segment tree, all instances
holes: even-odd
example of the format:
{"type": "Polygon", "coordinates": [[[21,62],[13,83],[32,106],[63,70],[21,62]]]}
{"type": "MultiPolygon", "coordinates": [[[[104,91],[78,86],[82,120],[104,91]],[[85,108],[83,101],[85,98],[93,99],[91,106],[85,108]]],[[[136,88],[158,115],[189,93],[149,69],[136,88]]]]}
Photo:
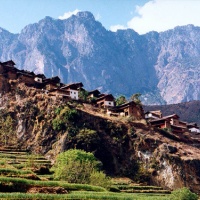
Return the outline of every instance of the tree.
{"type": "Polygon", "coordinates": [[[101,166],[101,162],[97,160],[93,154],[91,153],[86,152],[82,150],[75,149],[71,149],[71,150],[66,151],[59,154],[56,159],[56,162],[53,168],[55,171],[54,178],[57,180],[62,180],[67,181],[70,183],[90,183],[90,175],[91,175],[93,171],[98,171],[100,166],[101,166]]]}
{"type": "Polygon", "coordinates": [[[4,145],[7,145],[9,138],[11,141],[11,137],[13,141],[15,139],[13,132],[14,132],[13,127],[13,122],[14,124],[13,120],[10,115],[7,116],[1,116],[0,119],[0,132],[1,142],[2,140],[4,141],[4,145]]]}
{"type": "Polygon", "coordinates": [[[135,93],[137,94],[133,94],[131,97],[131,100],[135,102],[137,104],[141,105],[142,104],[140,98],[141,94],[139,93],[135,93]]]}
{"type": "Polygon", "coordinates": [[[122,95],[116,98],[116,105],[118,106],[123,104],[127,102],[127,101],[125,96],[122,95]]]}
{"type": "Polygon", "coordinates": [[[86,90],[82,89],[80,90],[79,91],[79,99],[81,99],[83,101],[87,101],[88,93],[86,90]]]}

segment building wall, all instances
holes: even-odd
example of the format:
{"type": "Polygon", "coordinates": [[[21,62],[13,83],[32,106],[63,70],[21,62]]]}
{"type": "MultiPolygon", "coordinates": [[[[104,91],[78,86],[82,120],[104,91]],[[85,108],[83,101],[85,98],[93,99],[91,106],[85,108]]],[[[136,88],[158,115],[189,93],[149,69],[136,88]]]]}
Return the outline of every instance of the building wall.
{"type": "Polygon", "coordinates": [[[57,87],[56,84],[51,83],[47,83],[49,84],[46,84],[46,90],[51,90],[57,87]]]}
{"type": "Polygon", "coordinates": [[[8,74],[8,78],[13,80],[17,79],[17,74],[14,72],[10,72],[9,70],[8,74]]]}
{"type": "Polygon", "coordinates": [[[34,80],[37,82],[42,83],[42,78],[37,77],[36,76],[34,80]]]}
{"type": "Polygon", "coordinates": [[[79,99],[78,95],[78,91],[76,90],[69,89],[71,90],[69,90],[70,92],[70,96],[73,100],[74,99],[78,100],[79,99]]]}
{"type": "Polygon", "coordinates": [[[107,106],[114,106],[114,101],[104,101],[104,105],[107,106]]]}
{"type": "Polygon", "coordinates": [[[179,124],[179,120],[178,119],[174,119],[172,118],[170,122],[173,126],[174,125],[178,126],[179,124]]]}
{"type": "Polygon", "coordinates": [[[189,131],[192,132],[200,133],[200,129],[198,129],[194,127],[192,128],[190,128],[189,131]]]}
{"type": "Polygon", "coordinates": [[[34,85],[34,81],[35,82],[33,77],[25,76],[24,77],[23,75],[19,77],[19,80],[27,84],[34,85]]]}

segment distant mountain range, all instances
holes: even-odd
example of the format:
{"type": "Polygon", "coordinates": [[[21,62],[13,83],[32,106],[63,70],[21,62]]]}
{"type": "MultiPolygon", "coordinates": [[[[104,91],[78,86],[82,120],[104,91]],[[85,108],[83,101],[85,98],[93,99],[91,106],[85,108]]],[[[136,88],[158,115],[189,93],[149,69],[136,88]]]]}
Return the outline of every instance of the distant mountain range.
{"type": "Polygon", "coordinates": [[[143,93],[142,100],[144,104],[164,104],[177,103],[192,100],[200,100],[200,28],[190,25],[179,27],[160,33],[154,32],[150,32],[144,35],[140,35],[131,29],[112,32],[105,29],[94,17],[90,12],[80,12],[65,20],[60,20],[47,17],[37,23],[28,25],[22,30],[20,34],[13,34],[1,28],[0,31],[0,61],[6,61],[11,59],[16,63],[18,68],[45,74],[47,77],[58,76],[66,83],[73,82],[82,82],[87,90],[91,90],[97,88],[106,93],[111,93],[117,96],[122,94],[128,97],[135,93],[143,93]]]}

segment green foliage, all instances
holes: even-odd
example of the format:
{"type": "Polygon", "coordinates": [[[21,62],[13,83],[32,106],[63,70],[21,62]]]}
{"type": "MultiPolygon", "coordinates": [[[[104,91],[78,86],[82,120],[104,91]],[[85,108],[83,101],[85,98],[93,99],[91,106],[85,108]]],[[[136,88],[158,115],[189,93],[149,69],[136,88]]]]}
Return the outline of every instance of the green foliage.
{"type": "Polygon", "coordinates": [[[91,144],[94,143],[92,144],[97,144],[99,141],[100,140],[98,135],[97,132],[97,131],[85,128],[86,129],[81,129],[77,135],[76,136],[77,142],[81,142],[87,145],[91,144]]]}
{"type": "Polygon", "coordinates": [[[61,111],[63,108],[64,107],[59,107],[55,109],[55,114],[58,115],[59,115],[61,111]]]}
{"type": "Polygon", "coordinates": [[[191,192],[188,188],[184,187],[180,189],[178,189],[173,191],[171,195],[171,200],[198,200],[198,195],[195,195],[197,194],[191,192]]]}
{"type": "Polygon", "coordinates": [[[89,99],[89,103],[95,103],[97,98],[95,97],[90,97],[89,99]]]}
{"type": "Polygon", "coordinates": [[[142,104],[140,98],[141,94],[139,93],[135,93],[137,94],[133,94],[131,97],[131,100],[135,102],[136,104],[141,105],[142,104]]]}
{"type": "Polygon", "coordinates": [[[90,176],[90,183],[91,185],[95,185],[100,186],[106,188],[110,188],[111,186],[111,180],[110,178],[106,176],[106,174],[101,171],[93,171],[90,176]]]}
{"type": "Polygon", "coordinates": [[[98,170],[101,164],[95,157],[92,153],[88,153],[82,150],[72,149],[65,152],[59,154],[56,160],[56,162],[53,168],[55,171],[55,179],[60,180],[64,180],[70,183],[90,183],[90,177],[93,171],[98,170]]]}
{"type": "Polygon", "coordinates": [[[59,131],[63,129],[64,129],[65,125],[65,123],[60,119],[56,119],[58,118],[52,120],[53,129],[59,131]]]}
{"type": "Polygon", "coordinates": [[[78,113],[77,110],[73,109],[68,110],[64,115],[64,118],[67,120],[72,121],[76,121],[78,117],[78,113]]]}
{"type": "Polygon", "coordinates": [[[12,140],[14,141],[16,137],[17,136],[13,133],[14,131],[14,127],[13,129],[14,124],[14,120],[12,119],[10,115],[6,115],[8,116],[0,116],[0,135],[1,141],[4,141],[4,144],[7,145],[7,143],[9,140],[10,138],[10,142],[12,140]]]}
{"type": "Polygon", "coordinates": [[[88,93],[86,90],[82,89],[80,90],[79,91],[79,99],[84,100],[82,101],[87,101],[88,93]]]}
{"type": "Polygon", "coordinates": [[[53,129],[59,131],[64,130],[66,127],[66,125],[68,122],[73,123],[78,120],[79,115],[78,114],[77,110],[76,109],[72,109],[67,106],[63,107],[59,107],[55,109],[56,118],[53,119],[52,122],[53,129]]]}
{"type": "Polygon", "coordinates": [[[92,191],[101,192],[105,192],[106,190],[106,189],[99,186],[94,186],[86,184],[72,184],[60,181],[38,181],[29,179],[19,178],[4,177],[0,176],[0,184],[3,183],[3,184],[10,183],[11,187],[12,185],[16,187],[14,188],[17,188],[17,186],[22,185],[26,187],[30,185],[33,186],[50,187],[55,187],[59,186],[64,188],[69,191],[77,190],[92,191]]]}
{"type": "Polygon", "coordinates": [[[127,101],[125,96],[122,95],[116,98],[116,105],[118,106],[123,104],[127,102],[127,101]]]}

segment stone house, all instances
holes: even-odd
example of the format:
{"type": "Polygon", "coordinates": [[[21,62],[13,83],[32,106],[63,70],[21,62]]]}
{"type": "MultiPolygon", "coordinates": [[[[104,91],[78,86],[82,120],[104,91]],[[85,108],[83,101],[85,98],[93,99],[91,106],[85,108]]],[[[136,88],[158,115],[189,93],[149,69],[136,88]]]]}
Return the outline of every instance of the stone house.
{"type": "Polygon", "coordinates": [[[17,73],[18,80],[21,82],[23,82],[27,85],[30,86],[34,86],[35,82],[34,78],[35,76],[36,75],[32,72],[31,72],[24,70],[19,70],[17,73]]]}
{"type": "Polygon", "coordinates": [[[159,110],[155,110],[157,111],[149,111],[145,113],[145,119],[148,120],[152,120],[162,118],[162,112],[159,110]]]}
{"type": "Polygon", "coordinates": [[[125,103],[121,105],[112,107],[108,107],[108,114],[112,115],[127,116],[133,116],[137,119],[140,120],[138,119],[143,119],[143,112],[142,107],[137,105],[134,101],[130,101],[130,102],[125,103]]]}
{"type": "Polygon", "coordinates": [[[165,129],[163,128],[169,129],[174,133],[182,133],[188,130],[187,127],[187,123],[179,120],[180,117],[176,114],[171,115],[167,116],[160,118],[159,118],[152,120],[149,121],[151,125],[155,127],[161,128],[165,129]]]}
{"type": "Polygon", "coordinates": [[[188,123],[187,126],[188,130],[192,133],[200,133],[200,129],[198,125],[195,123],[188,123]]]}
{"type": "Polygon", "coordinates": [[[114,107],[115,105],[115,99],[112,94],[103,94],[99,95],[99,97],[95,100],[95,104],[99,107],[104,107],[102,108],[110,107],[114,107]]]}
{"type": "Polygon", "coordinates": [[[73,83],[65,85],[60,88],[61,89],[64,91],[66,91],[66,92],[70,97],[72,99],[78,100],[79,98],[79,92],[83,86],[84,85],[80,82],[76,83],[73,83]]]}
{"type": "Polygon", "coordinates": [[[51,90],[55,89],[56,88],[60,87],[61,83],[60,85],[60,79],[57,75],[56,77],[48,78],[43,80],[44,86],[45,84],[45,89],[50,91],[51,90]]]}

